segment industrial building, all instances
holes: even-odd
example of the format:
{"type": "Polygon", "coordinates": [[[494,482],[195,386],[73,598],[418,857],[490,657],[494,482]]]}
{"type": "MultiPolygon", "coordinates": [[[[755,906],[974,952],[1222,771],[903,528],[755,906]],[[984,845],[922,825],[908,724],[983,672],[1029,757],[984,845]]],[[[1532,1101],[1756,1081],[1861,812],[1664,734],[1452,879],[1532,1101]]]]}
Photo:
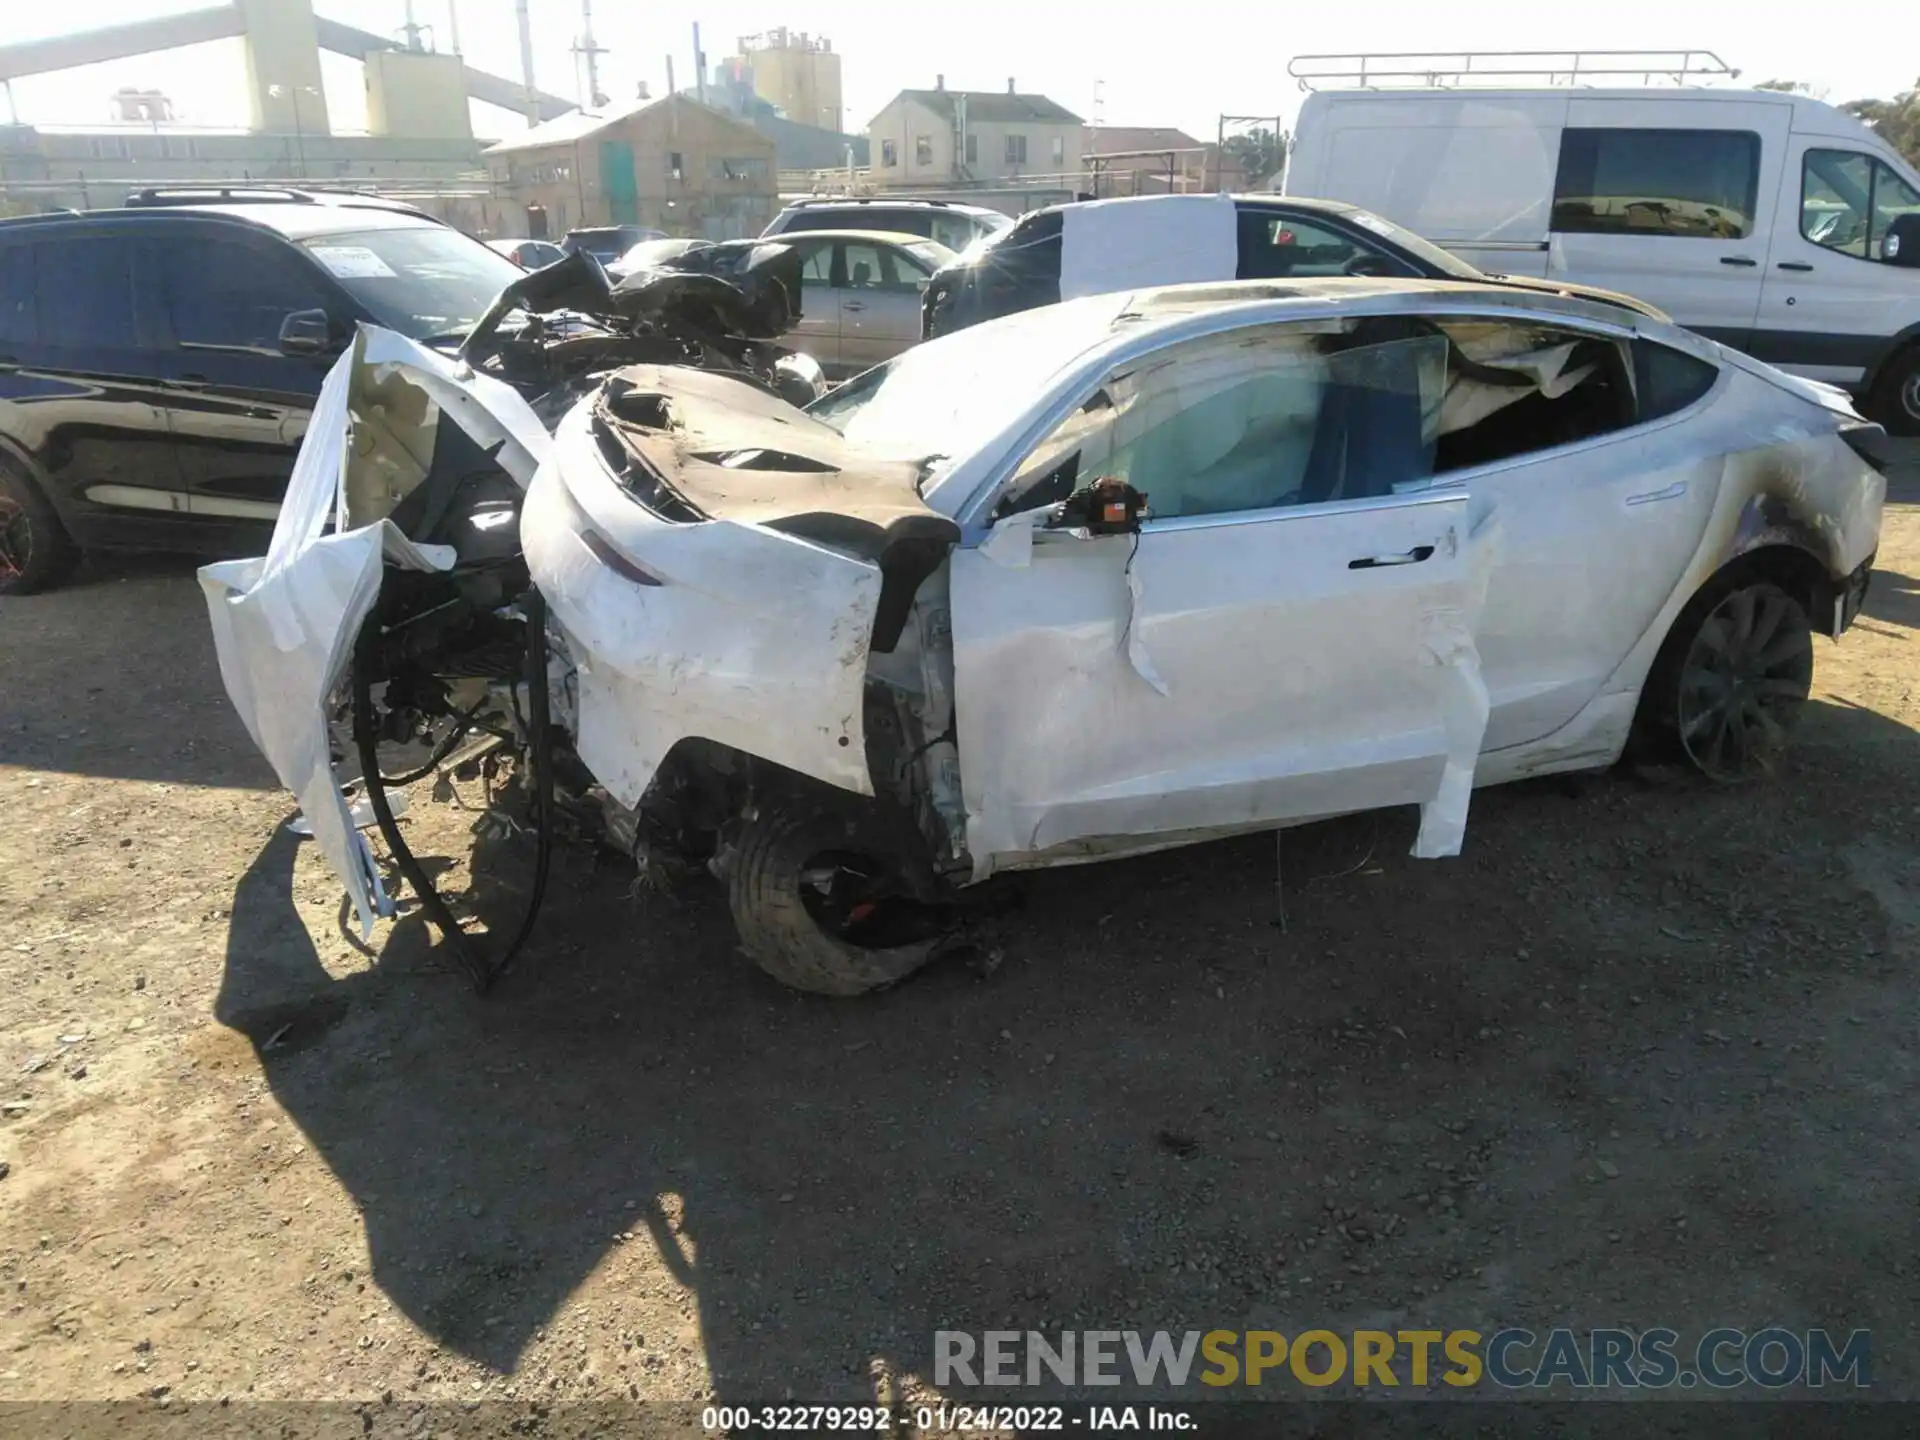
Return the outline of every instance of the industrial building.
{"type": "Polygon", "coordinates": [[[488,223],[496,234],[556,235],[580,226],[636,224],[684,237],[739,238],[758,234],[773,217],[777,194],[776,145],[748,124],[678,93],[601,115],[571,112],[486,149],[484,157],[497,206],[488,223]]]}

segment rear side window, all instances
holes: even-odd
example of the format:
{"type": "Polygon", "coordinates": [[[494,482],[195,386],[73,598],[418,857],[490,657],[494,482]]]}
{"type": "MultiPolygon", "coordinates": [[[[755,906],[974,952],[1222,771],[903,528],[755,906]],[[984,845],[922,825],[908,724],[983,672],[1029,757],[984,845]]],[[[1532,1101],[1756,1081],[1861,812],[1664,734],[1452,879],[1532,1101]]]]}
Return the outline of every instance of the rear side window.
{"type": "Polygon", "coordinates": [[[292,256],[234,240],[183,237],[161,242],[161,271],[175,341],[184,348],[232,348],[276,352],[282,324],[295,311],[325,308],[324,298],[292,256]]]}
{"type": "Polygon", "coordinates": [[[1633,344],[1638,420],[1650,421],[1678,412],[1702,398],[1712,387],[1718,376],[1717,367],[1666,346],[1645,340],[1635,340],[1633,344]]]}
{"type": "Polygon", "coordinates": [[[1376,249],[1317,223],[1256,210],[1242,210],[1238,217],[1239,279],[1327,277],[1354,274],[1397,276],[1407,274],[1409,269],[1376,249]]]}
{"type": "Polygon", "coordinates": [[[26,244],[16,244],[0,250],[0,353],[33,344],[36,339],[36,290],[33,247],[26,244]]]}
{"type": "Polygon", "coordinates": [[[42,241],[35,246],[40,330],[46,344],[68,349],[138,348],[133,271],[137,242],[130,237],[93,236],[54,242],[42,241]]]}
{"type": "Polygon", "coordinates": [[[1742,239],[1753,230],[1761,145],[1757,134],[1741,131],[1659,129],[1569,128],[1563,132],[1550,228],[1561,233],[1627,234],[1720,239],[1742,239]]]}

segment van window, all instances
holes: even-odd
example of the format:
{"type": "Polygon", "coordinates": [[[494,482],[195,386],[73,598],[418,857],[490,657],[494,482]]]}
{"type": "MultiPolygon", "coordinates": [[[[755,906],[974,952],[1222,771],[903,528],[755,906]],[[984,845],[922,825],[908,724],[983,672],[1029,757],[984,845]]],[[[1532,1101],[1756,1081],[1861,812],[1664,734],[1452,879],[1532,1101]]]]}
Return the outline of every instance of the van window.
{"type": "Polygon", "coordinates": [[[1875,261],[1883,258],[1882,247],[1887,230],[1898,215],[1920,209],[1920,195],[1884,162],[1860,152],[1818,149],[1807,151],[1802,164],[1801,234],[1809,241],[1842,254],[1875,261]]]}
{"type": "Polygon", "coordinates": [[[1759,135],[1742,131],[1657,129],[1569,128],[1563,132],[1550,228],[1561,233],[1635,234],[1718,239],[1741,239],[1753,231],[1761,146],[1759,135]]]}

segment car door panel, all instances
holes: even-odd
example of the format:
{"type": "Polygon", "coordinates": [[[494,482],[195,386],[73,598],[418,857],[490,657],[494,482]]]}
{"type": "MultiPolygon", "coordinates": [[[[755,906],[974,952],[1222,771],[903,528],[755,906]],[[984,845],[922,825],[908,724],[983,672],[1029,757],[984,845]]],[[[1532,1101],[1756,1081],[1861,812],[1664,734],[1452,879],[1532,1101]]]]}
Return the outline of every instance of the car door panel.
{"type": "Polygon", "coordinates": [[[783,342],[815,359],[829,375],[839,375],[840,369],[841,292],[834,279],[835,247],[829,242],[796,237],[794,244],[802,253],[802,320],[783,337],[783,342]]]}
{"type": "Polygon", "coordinates": [[[1701,543],[1718,494],[1721,466],[1691,427],[1665,426],[1620,432],[1449,479],[1472,496],[1476,514],[1498,514],[1502,536],[1475,642],[1491,705],[1483,747],[1493,751],[1541,739],[1573,719],[1601,691],[1666,603],[1701,543]]]}
{"type": "Polygon", "coordinates": [[[841,292],[840,357],[843,367],[855,373],[884,362],[916,342],[920,335],[920,290],[896,270],[896,253],[881,244],[850,240],[836,246],[836,280],[845,287],[841,292]]]}
{"type": "Polygon", "coordinates": [[[997,546],[959,551],[951,563],[959,747],[970,847],[981,870],[1016,867],[1041,855],[1118,848],[1432,799],[1459,739],[1448,735],[1446,709],[1462,664],[1470,668],[1475,571],[1467,536],[1468,495],[1458,492],[1149,523],[1141,535],[1069,541],[1037,536],[1026,565],[996,558],[997,546]]]}

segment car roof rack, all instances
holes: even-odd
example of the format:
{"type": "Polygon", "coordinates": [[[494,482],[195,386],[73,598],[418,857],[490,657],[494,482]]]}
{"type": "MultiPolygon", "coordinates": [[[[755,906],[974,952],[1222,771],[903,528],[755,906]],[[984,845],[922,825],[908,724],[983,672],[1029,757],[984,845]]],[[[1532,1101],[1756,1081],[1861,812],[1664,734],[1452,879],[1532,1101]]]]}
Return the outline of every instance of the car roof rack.
{"type": "Polygon", "coordinates": [[[123,203],[124,208],[161,208],[179,206],[297,204],[386,209],[417,212],[419,207],[373,193],[357,190],[320,187],[301,188],[232,186],[146,188],[130,193],[123,203]]]}
{"type": "Polygon", "coordinates": [[[1286,70],[1306,91],[1329,88],[1460,88],[1492,80],[1509,84],[1525,79],[1551,86],[1583,86],[1604,80],[1623,81],[1635,76],[1643,86],[1663,82],[1681,85],[1712,79],[1735,79],[1742,73],[1708,49],[1678,50],[1603,50],[1361,53],[1295,56],[1286,70]]]}
{"type": "Polygon", "coordinates": [[[950,209],[956,202],[946,200],[915,197],[873,195],[869,196],[831,196],[807,198],[794,202],[801,207],[820,205],[923,205],[950,209]]]}

